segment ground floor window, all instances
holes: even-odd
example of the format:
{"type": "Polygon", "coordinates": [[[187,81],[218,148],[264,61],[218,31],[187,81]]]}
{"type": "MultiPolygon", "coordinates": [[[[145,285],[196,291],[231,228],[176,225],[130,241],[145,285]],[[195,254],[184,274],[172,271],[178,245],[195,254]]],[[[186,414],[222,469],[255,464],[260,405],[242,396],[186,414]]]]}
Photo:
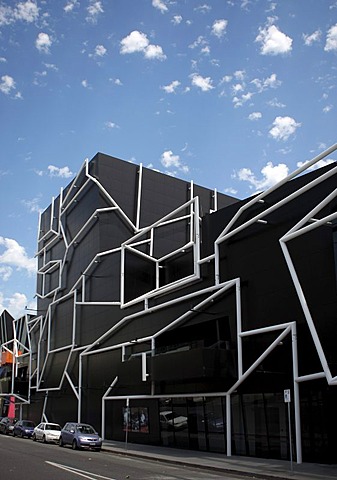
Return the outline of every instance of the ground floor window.
{"type": "MultiPolygon", "coordinates": [[[[282,393],[246,394],[235,394],[231,395],[232,431],[232,454],[257,457],[285,459],[290,459],[289,433],[287,412],[282,393]]],[[[226,397],[194,397],[192,398],[164,398],[159,401],[160,431],[161,444],[167,446],[222,453],[226,453],[226,397]]]]}
{"type": "Polygon", "coordinates": [[[214,398],[210,399],[202,397],[195,397],[193,398],[169,398],[161,399],[159,408],[160,422],[160,433],[162,445],[196,450],[220,452],[225,453],[226,449],[226,442],[225,444],[226,432],[224,418],[224,398],[214,398]]]}
{"type": "Polygon", "coordinates": [[[232,454],[237,455],[283,459],[289,459],[290,456],[288,419],[286,407],[284,402],[283,393],[263,393],[259,394],[250,394],[232,395],[231,401],[232,417],[232,454]]]}

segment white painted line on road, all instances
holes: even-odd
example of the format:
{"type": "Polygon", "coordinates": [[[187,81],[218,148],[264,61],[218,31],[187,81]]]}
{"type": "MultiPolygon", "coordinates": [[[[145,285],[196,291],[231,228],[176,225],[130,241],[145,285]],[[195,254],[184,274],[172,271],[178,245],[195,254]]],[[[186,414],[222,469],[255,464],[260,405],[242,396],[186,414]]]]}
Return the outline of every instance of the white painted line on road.
{"type": "Polygon", "coordinates": [[[117,480],[111,477],[107,477],[97,474],[90,472],[85,471],[68,466],[48,461],[46,461],[46,463],[57,468],[59,468],[75,474],[82,477],[86,478],[90,480],[95,480],[99,479],[108,480],[117,480]]]}

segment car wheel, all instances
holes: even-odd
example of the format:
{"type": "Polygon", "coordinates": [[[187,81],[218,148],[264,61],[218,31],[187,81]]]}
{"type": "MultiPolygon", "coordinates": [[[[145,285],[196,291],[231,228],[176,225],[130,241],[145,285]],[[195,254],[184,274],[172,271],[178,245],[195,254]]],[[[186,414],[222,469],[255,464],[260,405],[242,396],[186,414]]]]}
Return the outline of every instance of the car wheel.
{"type": "Polygon", "coordinates": [[[64,446],[64,441],[63,443],[62,437],[60,437],[59,442],[59,446],[62,447],[64,446]]]}
{"type": "Polygon", "coordinates": [[[23,432],[20,432],[20,438],[23,438],[23,432]]]}
{"type": "Polygon", "coordinates": [[[72,445],[72,449],[75,450],[78,448],[77,445],[76,440],[73,440],[72,445]]]}
{"type": "Polygon", "coordinates": [[[34,433],[32,436],[32,440],[35,441],[36,441],[36,436],[34,433]]]}

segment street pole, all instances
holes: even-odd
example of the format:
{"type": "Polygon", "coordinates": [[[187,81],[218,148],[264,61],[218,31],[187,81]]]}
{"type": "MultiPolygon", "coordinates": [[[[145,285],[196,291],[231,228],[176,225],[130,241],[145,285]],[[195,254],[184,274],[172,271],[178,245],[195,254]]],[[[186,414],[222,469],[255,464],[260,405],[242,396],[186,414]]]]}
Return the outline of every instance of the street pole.
{"type": "Polygon", "coordinates": [[[289,434],[289,441],[290,457],[291,471],[293,471],[293,466],[292,437],[291,418],[291,413],[290,408],[291,398],[290,389],[286,389],[285,391],[284,389],[284,402],[287,403],[288,407],[288,414],[289,434]]]}
{"type": "Polygon", "coordinates": [[[127,398],[126,401],[126,418],[125,441],[125,450],[127,450],[128,437],[129,421],[130,420],[129,413],[129,398],[127,398]]]}

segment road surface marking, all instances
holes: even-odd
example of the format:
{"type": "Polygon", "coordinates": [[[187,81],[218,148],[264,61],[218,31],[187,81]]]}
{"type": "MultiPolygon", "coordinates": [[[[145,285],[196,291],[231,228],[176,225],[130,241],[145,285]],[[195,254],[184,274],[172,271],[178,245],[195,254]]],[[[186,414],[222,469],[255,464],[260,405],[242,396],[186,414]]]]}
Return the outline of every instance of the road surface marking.
{"type": "Polygon", "coordinates": [[[76,468],[60,464],[48,461],[46,461],[46,463],[57,468],[59,468],[75,474],[82,477],[86,478],[90,480],[95,480],[99,479],[108,480],[117,480],[111,477],[107,477],[97,474],[86,471],[81,470],[76,468]]]}

